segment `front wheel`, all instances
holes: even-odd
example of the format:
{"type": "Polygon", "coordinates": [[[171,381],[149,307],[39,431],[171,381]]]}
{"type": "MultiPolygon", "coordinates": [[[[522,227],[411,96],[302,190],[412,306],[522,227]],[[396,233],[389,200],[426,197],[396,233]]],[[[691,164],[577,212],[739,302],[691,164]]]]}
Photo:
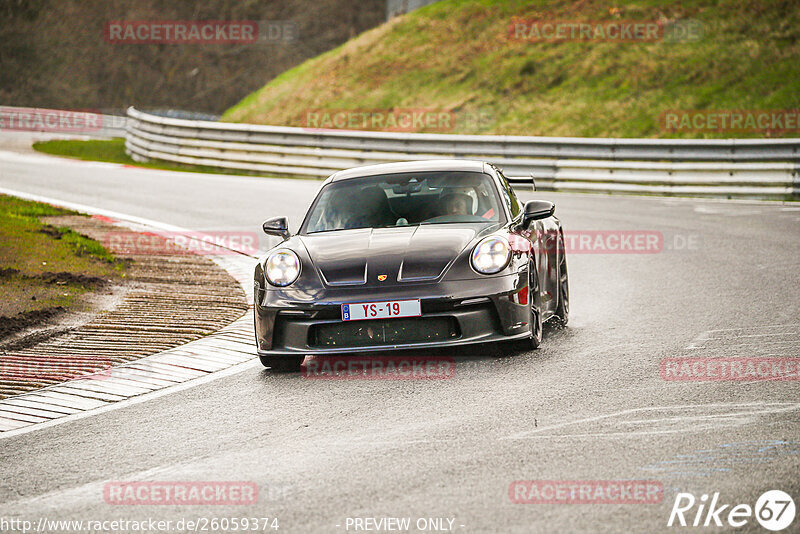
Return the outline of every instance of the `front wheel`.
{"type": "Polygon", "coordinates": [[[272,372],[279,373],[284,373],[299,372],[301,369],[301,365],[305,357],[303,356],[259,356],[261,363],[266,367],[270,368],[272,372]]]}
{"type": "Polygon", "coordinates": [[[529,291],[529,296],[531,308],[531,337],[529,341],[529,348],[536,349],[540,346],[543,338],[543,324],[540,303],[538,277],[534,266],[534,271],[535,284],[531,281],[531,287],[529,291]]]}
{"type": "Polygon", "coordinates": [[[566,326],[569,318],[569,289],[567,265],[566,258],[566,254],[563,237],[559,235],[559,249],[560,253],[558,274],[559,278],[558,293],[558,299],[554,319],[562,326],[566,326]]]}
{"type": "Polygon", "coordinates": [[[543,326],[541,310],[540,294],[537,270],[533,261],[529,267],[529,290],[530,316],[531,335],[519,343],[518,348],[528,350],[536,349],[542,344],[543,330],[543,326]]]}

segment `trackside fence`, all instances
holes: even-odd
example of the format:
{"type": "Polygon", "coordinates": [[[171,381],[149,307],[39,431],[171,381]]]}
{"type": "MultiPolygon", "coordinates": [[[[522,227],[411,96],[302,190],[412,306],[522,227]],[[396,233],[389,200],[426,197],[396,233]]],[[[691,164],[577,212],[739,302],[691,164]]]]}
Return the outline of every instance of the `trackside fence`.
{"type": "Polygon", "coordinates": [[[800,139],[723,139],[715,140],[564,138],[513,136],[431,134],[334,130],[242,124],[172,118],[145,113],[132,107],[127,110],[126,151],[137,161],[157,160],[274,175],[325,178],[337,170],[376,163],[443,158],[465,158],[486,160],[499,166],[517,184],[535,184],[537,190],[773,199],[800,199],[800,139]]]}

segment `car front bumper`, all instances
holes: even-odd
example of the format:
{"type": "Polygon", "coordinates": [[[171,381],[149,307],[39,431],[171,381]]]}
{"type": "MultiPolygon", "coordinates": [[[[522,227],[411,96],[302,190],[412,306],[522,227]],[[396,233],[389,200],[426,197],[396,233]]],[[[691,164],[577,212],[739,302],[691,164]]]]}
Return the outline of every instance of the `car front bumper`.
{"type": "Polygon", "coordinates": [[[255,289],[255,321],[256,339],[259,356],[322,354],[340,354],[456,346],[524,338],[530,335],[527,272],[504,276],[467,280],[440,282],[436,284],[412,284],[382,288],[332,288],[311,292],[297,290],[265,289],[257,283],[255,289]],[[423,316],[416,318],[400,318],[360,321],[341,321],[341,304],[408,299],[421,299],[423,316]]]}

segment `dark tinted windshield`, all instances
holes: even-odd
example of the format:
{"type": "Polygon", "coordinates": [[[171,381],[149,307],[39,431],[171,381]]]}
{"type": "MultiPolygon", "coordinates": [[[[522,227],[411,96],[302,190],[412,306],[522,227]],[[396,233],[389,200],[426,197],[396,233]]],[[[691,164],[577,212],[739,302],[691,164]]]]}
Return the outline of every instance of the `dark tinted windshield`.
{"type": "Polygon", "coordinates": [[[305,219],[304,234],[358,228],[376,228],[428,224],[505,222],[496,190],[490,176],[476,172],[438,172],[390,174],[333,182],[324,188],[305,219]]]}

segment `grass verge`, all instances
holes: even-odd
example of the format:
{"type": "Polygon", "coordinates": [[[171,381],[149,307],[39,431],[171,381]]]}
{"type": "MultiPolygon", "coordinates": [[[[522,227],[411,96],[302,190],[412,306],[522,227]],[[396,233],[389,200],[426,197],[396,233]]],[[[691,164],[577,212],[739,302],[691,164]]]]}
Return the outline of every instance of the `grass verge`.
{"type": "Polygon", "coordinates": [[[0,301],[0,338],[79,304],[78,296],[104,285],[110,281],[124,277],[125,265],[119,261],[98,242],[65,227],[52,226],[41,221],[41,217],[77,214],[71,211],[44,204],[0,195],[0,291],[4,297],[0,301]]]}
{"type": "Polygon", "coordinates": [[[125,151],[125,141],[121,137],[109,140],[57,140],[37,142],[33,145],[34,150],[51,155],[73,158],[86,161],[97,161],[128,165],[143,168],[183,172],[204,173],[231,175],[268,176],[272,175],[253,172],[230,170],[212,167],[195,165],[184,165],[176,163],[162,162],[149,162],[143,163],[133,160],[125,151]]]}

